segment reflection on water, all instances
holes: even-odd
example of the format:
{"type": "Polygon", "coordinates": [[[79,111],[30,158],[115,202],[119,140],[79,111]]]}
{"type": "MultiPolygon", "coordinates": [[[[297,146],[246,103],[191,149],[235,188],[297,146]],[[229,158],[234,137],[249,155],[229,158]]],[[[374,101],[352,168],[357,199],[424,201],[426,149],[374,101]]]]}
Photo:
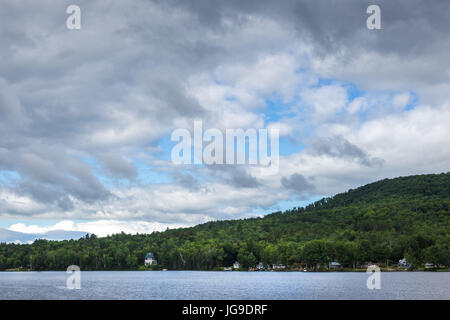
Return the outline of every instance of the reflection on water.
{"type": "Polygon", "coordinates": [[[70,290],[65,287],[68,275],[64,272],[0,272],[0,299],[272,299],[421,299],[450,299],[450,272],[401,272],[381,273],[381,290],[368,290],[366,284],[368,273],[355,273],[329,272],[325,273],[283,272],[243,272],[157,271],[148,272],[142,271],[93,271],[81,273],[81,290],[70,290]]]}

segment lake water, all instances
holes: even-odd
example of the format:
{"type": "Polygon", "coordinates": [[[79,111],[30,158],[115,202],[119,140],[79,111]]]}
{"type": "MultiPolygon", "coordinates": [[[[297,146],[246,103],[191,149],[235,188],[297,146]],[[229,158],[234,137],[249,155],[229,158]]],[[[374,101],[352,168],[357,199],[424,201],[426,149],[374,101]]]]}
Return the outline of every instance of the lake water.
{"type": "Polygon", "coordinates": [[[196,299],[268,299],[272,300],[281,299],[450,299],[450,272],[381,272],[381,290],[368,290],[366,284],[369,274],[361,273],[328,272],[324,273],[302,272],[213,272],[191,271],[97,271],[90,272],[81,272],[81,290],[71,290],[66,288],[66,279],[70,276],[64,272],[0,272],[0,299],[196,299]]]}

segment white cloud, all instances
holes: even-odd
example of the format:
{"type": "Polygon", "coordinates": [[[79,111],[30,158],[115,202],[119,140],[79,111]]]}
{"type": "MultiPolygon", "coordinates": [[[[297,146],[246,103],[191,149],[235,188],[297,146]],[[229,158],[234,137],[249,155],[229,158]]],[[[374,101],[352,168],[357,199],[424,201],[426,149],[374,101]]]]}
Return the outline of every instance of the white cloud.
{"type": "Polygon", "coordinates": [[[382,166],[371,167],[362,165],[352,158],[340,157],[327,154],[312,154],[307,151],[280,158],[280,175],[287,177],[295,173],[311,178],[319,194],[330,195],[380,179],[405,175],[448,172],[449,168],[450,150],[444,146],[450,145],[450,104],[446,103],[438,107],[431,107],[424,105],[419,105],[414,109],[400,113],[396,113],[370,120],[355,128],[342,125],[343,129],[339,130],[340,135],[356,146],[361,147],[371,157],[384,160],[382,166]]]}
{"type": "MultiPolygon", "coordinates": [[[[330,54],[325,57],[312,57],[312,70],[323,77],[335,78],[357,84],[362,89],[372,91],[404,91],[417,93],[421,98],[424,103],[439,104],[450,98],[450,84],[449,86],[450,65],[445,59],[447,49],[443,49],[429,54],[415,56],[406,58],[402,55],[390,54],[371,51],[354,52],[343,49],[342,53],[334,55],[330,54]]],[[[443,47],[449,47],[449,42],[443,42],[443,47]]]]}
{"type": "Polygon", "coordinates": [[[151,233],[155,231],[163,231],[169,228],[179,228],[185,226],[181,224],[172,224],[154,223],[143,221],[131,221],[103,220],[84,222],[76,222],[68,220],[61,221],[53,225],[45,226],[32,225],[32,224],[27,225],[23,223],[16,223],[8,227],[7,229],[13,231],[25,233],[42,234],[52,231],[58,230],[71,231],[81,231],[95,234],[98,236],[105,236],[122,232],[131,234],[142,233],[151,233]]]}
{"type": "Polygon", "coordinates": [[[268,124],[267,128],[269,131],[273,129],[278,129],[280,137],[283,136],[291,136],[295,128],[293,127],[297,124],[291,120],[287,119],[285,119],[281,121],[271,122],[268,124]]]}
{"type": "Polygon", "coordinates": [[[349,105],[347,111],[351,114],[357,113],[359,111],[366,111],[369,106],[367,99],[364,97],[358,97],[354,99],[353,99],[349,105]]]}
{"type": "Polygon", "coordinates": [[[17,224],[13,228],[43,232],[49,228],[62,228],[100,233],[142,230],[146,232],[168,225],[192,225],[216,219],[245,217],[298,194],[282,187],[281,179],[303,176],[319,195],[330,195],[377,179],[405,174],[448,171],[450,73],[446,11],[414,6],[402,13],[405,21],[384,20],[391,31],[369,35],[356,14],[361,4],[342,5],[331,10],[324,10],[325,4],[312,5],[296,1],[284,5],[274,4],[238,6],[229,1],[205,6],[138,1],[133,6],[86,1],[82,4],[85,26],[78,32],[68,32],[61,21],[64,5],[47,1],[21,6],[21,1],[6,1],[2,4],[0,36],[4,49],[0,54],[0,170],[16,171],[19,177],[14,183],[4,182],[0,190],[0,219],[64,219],[62,223],[47,227],[17,224]],[[219,170],[208,168],[178,168],[160,158],[158,142],[175,128],[192,126],[194,118],[204,120],[205,128],[246,128],[279,127],[281,136],[307,144],[300,153],[280,157],[280,175],[261,177],[258,168],[219,170]],[[132,161],[143,156],[149,169],[175,176],[174,182],[148,185],[137,182],[138,169],[132,161]],[[327,153],[313,153],[308,142],[318,137],[332,142],[336,136],[344,145],[327,153]],[[181,184],[175,177],[182,171],[190,171],[199,181],[195,185],[181,184]],[[107,185],[97,173],[129,180],[122,187],[107,185]],[[363,93],[351,101],[352,95],[342,81],[348,81],[363,93]],[[381,167],[371,167],[364,158],[385,160],[381,167]],[[266,106],[268,99],[279,102],[269,111],[266,106]],[[403,109],[417,98],[415,110],[403,109]],[[346,157],[345,146],[357,153],[346,157]],[[332,84],[321,85],[319,79],[330,79],[332,84]],[[73,222],[80,219],[93,220],[85,223],[73,222]]]}
{"type": "Polygon", "coordinates": [[[330,85],[317,88],[308,89],[302,92],[301,95],[303,102],[313,107],[316,114],[316,118],[319,120],[326,120],[330,117],[333,117],[336,113],[340,111],[346,106],[347,100],[347,94],[346,90],[342,86],[336,85],[330,85]]]}
{"type": "Polygon", "coordinates": [[[404,93],[396,94],[392,100],[393,107],[397,110],[402,110],[410,103],[412,99],[411,95],[408,92],[404,93]]]}

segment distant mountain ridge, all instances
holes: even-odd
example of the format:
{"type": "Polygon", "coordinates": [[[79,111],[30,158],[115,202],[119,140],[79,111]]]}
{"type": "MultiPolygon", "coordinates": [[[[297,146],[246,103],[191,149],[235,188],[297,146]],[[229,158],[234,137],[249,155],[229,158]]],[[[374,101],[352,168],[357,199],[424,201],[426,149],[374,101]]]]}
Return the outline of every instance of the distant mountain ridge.
{"type": "Polygon", "coordinates": [[[31,245],[0,244],[0,270],[32,264],[34,270],[65,270],[68,265],[75,264],[84,270],[136,270],[143,267],[145,255],[151,252],[158,262],[157,268],[176,270],[222,270],[237,261],[242,268],[252,268],[260,262],[264,265],[282,264],[291,268],[326,269],[331,262],[338,262],[345,268],[351,269],[371,263],[392,267],[403,257],[415,268],[425,268],[426,264],[444,267],[450,267],[450,173],[443,173],[384,179],[328,198],[324,198],[304,207],[298,207],[282,212],[275,212],[259,218],[214,221],[188,228],[170,229],[166,231],[132,235],[121,233],[105,237],[87,236],[75,241],[36,241],[31,245]]]}
{"type": "Polygon", "coordinates": [[[4,242],[9,243],[19,243],[24,244],[31,243],[38,239],[42,239],[58,241],[64,240],[77,239],[84,237],[88,232],[75,231],[57,230],[49,231],[45,233],[24,233],[10,230],[2,228],[0,228],[0,243],[4,242]]]}
{"type": "Polygon", "coordinates": [[[326,198],[329,204],[335,206],[346,205],[363,202],[366,203],[379,201],[381,198],[385,199],[402,197],[403,198],[431,197],[438,198],[450,198],[450,173],[442,173],[440,174],[429,174],[409,176],[400,177],[389,179],[385,179],[364,185],[355,189],[351,189],[346,192],[338,194],[330,198],[326,198]]]}

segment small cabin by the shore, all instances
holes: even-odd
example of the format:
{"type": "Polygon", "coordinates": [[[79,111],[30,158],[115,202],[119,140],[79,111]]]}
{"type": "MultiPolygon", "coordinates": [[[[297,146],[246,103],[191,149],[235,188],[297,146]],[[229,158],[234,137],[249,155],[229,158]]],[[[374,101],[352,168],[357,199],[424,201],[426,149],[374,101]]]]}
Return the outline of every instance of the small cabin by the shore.
{"type": "Polygon", "coordinates": [[[259,262],[256,266],[257,269],[260,270],[264,270],[264,266],[262,262],[259,262]]]}
{"type": "Polygon", "coordinates": [[[239,269],[240,267],[240,263],[237,261],[235,261],[233,265],[234,270],[235,269],[239,269]]]}
{"type": "Polygon", "coordinates": [[[145,266],[157,265],[157,261],[154,256],[152,252],[148,252],[145,257],[145,266]]]}
{"type": "Polygon", "coordinates": [[[333,261],[329,263],[329,269],[338,269],[342,268],[342,266],[339,262],[335,261],[333,261]]]}

